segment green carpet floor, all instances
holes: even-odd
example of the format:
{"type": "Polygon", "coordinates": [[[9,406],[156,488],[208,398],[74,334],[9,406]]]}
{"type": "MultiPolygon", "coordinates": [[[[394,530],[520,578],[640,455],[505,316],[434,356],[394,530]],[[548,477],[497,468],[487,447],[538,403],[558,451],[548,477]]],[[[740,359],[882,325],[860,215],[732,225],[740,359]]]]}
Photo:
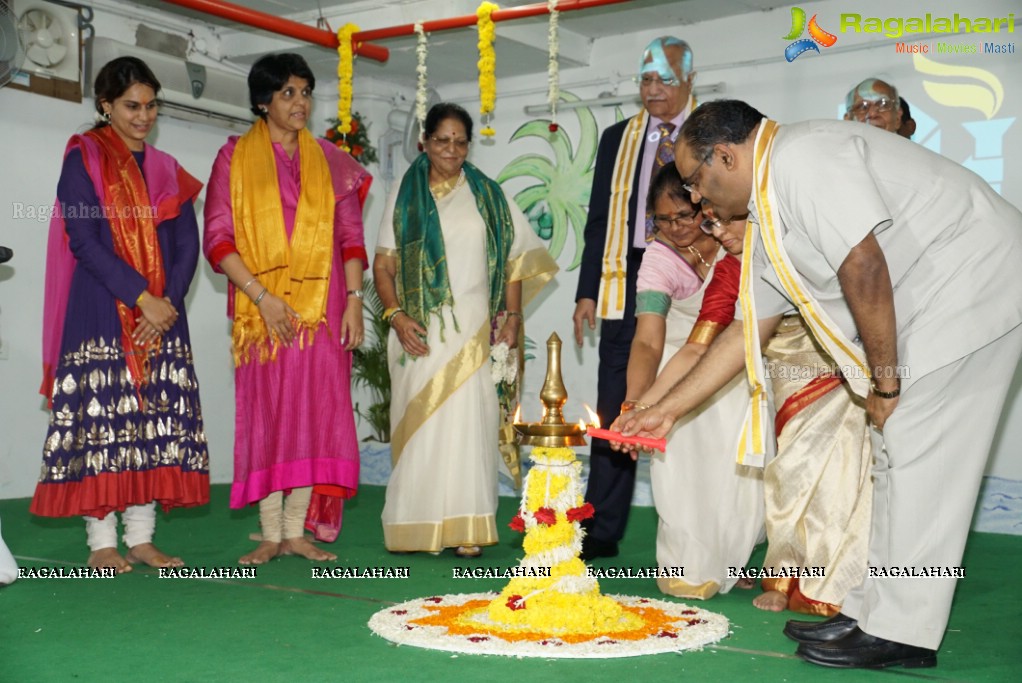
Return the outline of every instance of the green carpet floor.
{"type": "MultiPolygon", "coordinates": [[[[972,533],[966,553],[967,578],[961,581],[936,669],[868,671],[820,669],[793,657],[794,645],[780,631],[790,613],[764,613],[751,606],[752,592],[736,590],[698,605],[729,617],[734,635],[704,651],[610,660],[551,660],[462,655],[392,645],[371,633],[365,624],[374,612],[396,602],[427,595],[498,590],[504,581],[451,579],[451,568],[471,563],[484,566],[512,566],[521,555],[520,536],[502,525],[513,515],[515,500],[500,499],[501,543],[478,560],[460,560],[451,554],[395,556],[384,552],[380,522],[383,488],[365,486],[346,509],[344,531],[331,549],[338,554],[338,566],[410,566],[409,580],[312,579],[312,563],[296,558],[280,558],[258,569],[258,577],[250,580],[160,579],[156,570],[144,569],[111,580],[23,579],[0,589],[0,681],[13,683],[141,680],[161,682],[276,681],[479,681],[514,677],[523,681],[628,681],[639,675],[646,680],[729,681],[1022,681],[1022,603],[1016,571],[1022,564],[1022,537],[972,533]]],[[[247,537],[258,528],[256,510],[228,511],[228,487],[215,485],[210,506],[160,516],[156,540],[160,548],[181,555],[190,566],[229,567],[254,544],[247,537]]],[[[27,500],[0,501],[4,538],[22,567],[80,567],[87,556],[82,520],[47,520],[30,517],[27,500]]],[[[636,508],[620,556],[599,566],[646,566],[654,564],[655,512],[650,508],[636,508]]],[[[661,597],[651,580],[601,580],[603,592],[661,597]]],[[[762,560],[762,546],[749,564],[762,560]]]]}

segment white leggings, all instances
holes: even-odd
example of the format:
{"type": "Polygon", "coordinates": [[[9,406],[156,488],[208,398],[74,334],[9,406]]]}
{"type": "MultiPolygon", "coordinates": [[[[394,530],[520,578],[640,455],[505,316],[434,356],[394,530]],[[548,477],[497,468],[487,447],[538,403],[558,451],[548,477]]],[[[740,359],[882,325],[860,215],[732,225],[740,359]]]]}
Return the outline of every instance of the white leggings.
{"type": "MultiPolygon", "coordinates": [[[[123,513],[124,531],[124,542],[129,549],[137,545],[151,542],[154,534],[156,520],[155,501],[145,505],[128,506],[123,513]]],[[[101,519],[95,517],[85,516],[87,536],[87,542],[92,553],[107,548],[114,548],[118,547],[117,536],[117,513],[111,512],[101,519]]]]}
{"type": "Polygon", "coordinates": [[[284,500],[283,491],[276,491],[259,502],[260,518],[263,540],[278,543],[283,539],[293,539],[302,538],[304,533],[304,524],[311,499],[312,486],[292,489],[291,494],[284,500]]]}

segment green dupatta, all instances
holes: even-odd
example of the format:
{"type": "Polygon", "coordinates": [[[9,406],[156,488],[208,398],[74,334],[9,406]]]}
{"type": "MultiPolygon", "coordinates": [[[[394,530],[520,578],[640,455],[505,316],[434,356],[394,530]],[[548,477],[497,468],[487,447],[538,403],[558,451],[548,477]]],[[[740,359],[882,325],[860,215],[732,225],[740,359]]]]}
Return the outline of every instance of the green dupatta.
{"type": "MultiPolygon", "coordinates": [[[[436,313],[443,327],[443,318],[439,311],[445,306],[454,307],[448,272],[448,267],[437,207],[429,187],[429,159],[422,153],[413,163],[402,179],[397,198],[393,220],[397,252],[397,294],[403,310],[415,320],[427,325],[429,316],[436,313]]],[[[506,267],[514,234],[512,218],[501,187],[467,161],[462,168],[486,227],[487,266],[490,277],[489,297],[491,320],[506,307],[506,267]]]]}

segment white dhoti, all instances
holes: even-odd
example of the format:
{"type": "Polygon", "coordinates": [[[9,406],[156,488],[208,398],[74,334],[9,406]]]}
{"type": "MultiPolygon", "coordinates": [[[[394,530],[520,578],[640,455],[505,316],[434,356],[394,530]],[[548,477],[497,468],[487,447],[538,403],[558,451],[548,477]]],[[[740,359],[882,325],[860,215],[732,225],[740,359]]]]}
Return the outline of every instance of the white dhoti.
{"type": "MultiPolygon", "coordinates": [[[[874,431],[874,502],[869,557],[870,573],[933,570],[943,573],[960,565],[982,477],[1004,404],[1022,349],[1022,325],[962,359],[928,374],[906,387],[882,434],[874,431]]],[[[848,593],[841,612],[858,620],[860,629],[871,635],[919,647],[937,650],[943,637],[957,580],[953,577],[883,577],[867,575],[863,583],[848,593]]]]}

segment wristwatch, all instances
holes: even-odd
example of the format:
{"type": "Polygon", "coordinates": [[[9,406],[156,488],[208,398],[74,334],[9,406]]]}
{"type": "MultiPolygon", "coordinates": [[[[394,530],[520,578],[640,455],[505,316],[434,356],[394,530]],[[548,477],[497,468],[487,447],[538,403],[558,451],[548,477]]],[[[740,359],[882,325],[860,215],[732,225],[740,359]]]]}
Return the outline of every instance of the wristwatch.
{"type": "Polygon", "coordinates": [[[353,296],[360,300],[360,301],[364,299],[364,293],[362,289],[356,289],[352,290],[347,290],[347,296],[349,297],[353,296]]]}
{"type": "Polygon", "coordinates": [[[899,386],[893,391],[881,391],[875,381],[875,379],[870,378],[870,386],[871,392],[879,398],[888,399],[897,398],[900,394],[901,388],[899,379],[899,386]]]}

